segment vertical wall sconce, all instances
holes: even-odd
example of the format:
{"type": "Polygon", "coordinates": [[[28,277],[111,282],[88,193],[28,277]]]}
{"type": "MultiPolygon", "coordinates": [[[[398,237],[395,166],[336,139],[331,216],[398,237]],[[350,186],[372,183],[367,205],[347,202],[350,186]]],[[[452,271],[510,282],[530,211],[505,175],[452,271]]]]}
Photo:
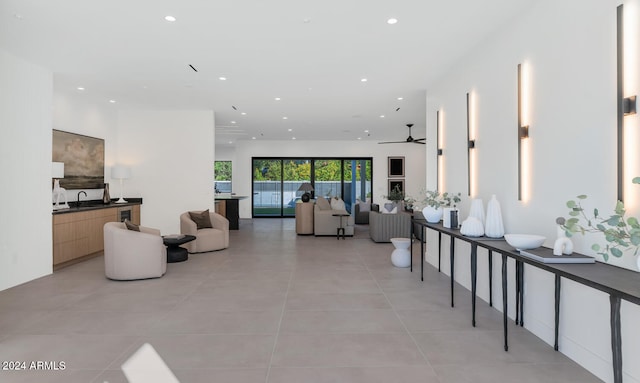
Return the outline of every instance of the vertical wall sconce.
{"type": "Polygon", "coordinates": [[[518,64],[517,69],[518,78],[517,79],[517,87],[518,97],[517,101],[518,113],[518,129],[517,133],[518,139],[518,200],[520,201],[528,199],[526,194],[527,188],[524,182],[529,180],[529,176],[528,172],[529,166],[528,150],[525,144],[526,140],[529,136],[529,101],[528,76],[525,69],[522,64],[518,64]]]}
{"type": "Polygon", "coordinates": [[[471,150],[475,148],[475,141],[472,137],[471,127],[472,123],[472,114],[475,115],[475,113],[472,113],[472,107],[471,102],[470,93],[467,93],[466,95],[467,129],[467,151],[468,185],[468,195],[471,196],[472,194],[472,173],[474,173],[472,170],[472,154],[471,150]]]}
{"type": "Polygon", "coordinates": [[[617,196],[618,200],[623,201],[625,196],[624,189],[624,180],[631,178],[626,176],[625,161],[625,134],[624,117],[636,114],[636,96],[625,97],[625,59],[624,18],[623,5],[617,6],[617,28],[616,32],[617,38],[617,150],[618,154],[617,159],[617,196]]]}
{"type": "Polygon", "coordinates": [[[440,191],[442,186],[442,178],[441,180],[442,174],[441,170],[443,159],[443,152],[441,140],[441,112],[439,109],[436,113],[436,135],[437,157],[436,182],[437,182],[436,186],[436,190],[440,191]]]}

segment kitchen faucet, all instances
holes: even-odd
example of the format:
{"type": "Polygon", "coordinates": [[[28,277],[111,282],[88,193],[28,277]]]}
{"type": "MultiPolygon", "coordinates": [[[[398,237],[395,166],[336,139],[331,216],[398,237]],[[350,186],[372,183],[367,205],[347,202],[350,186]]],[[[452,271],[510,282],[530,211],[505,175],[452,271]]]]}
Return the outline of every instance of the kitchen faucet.
{"type": "Polygon", "coordinates": [[[84,193],[85,197],[87,197],[87,193],[84,191],[80,191],[79,193],[78,191],[77,198],[77,203],[76,207],[80,208],[80,194],[83,193],[84,193]]]}

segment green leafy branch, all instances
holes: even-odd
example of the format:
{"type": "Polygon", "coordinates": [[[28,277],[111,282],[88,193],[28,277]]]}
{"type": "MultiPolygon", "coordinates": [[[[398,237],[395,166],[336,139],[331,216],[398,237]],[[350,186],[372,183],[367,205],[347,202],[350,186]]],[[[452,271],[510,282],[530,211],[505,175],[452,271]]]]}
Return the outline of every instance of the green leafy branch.
{"type": "MultiPolygon", "coordinates": [[[[593,215],[591,216],[586,213],[581,203],[588,196],[584,195],[578,195],[575,200],[570,200],[565,205],[570,209],[569,214],[570,218],[565,220],[563,227],[567,236],[569,237],[577,233],[583,234],[588,233],[602,233],[607,243],[603,246],[597,243],[593,244],[591,248],[608,262],[610,255],[618,258],[623,256],[624,252],[633,250],[633,256],[637,255],[640,250],[640,224],[637,218],[633,217],[626,217],[626,211],[623,202],[617,201],[613,214],[607,217],[601,216],[597,208],[593,210],[593,215]]],[[[632,182],[635,184],[640,184],[640,177],[635,177],[632,182]]]]}

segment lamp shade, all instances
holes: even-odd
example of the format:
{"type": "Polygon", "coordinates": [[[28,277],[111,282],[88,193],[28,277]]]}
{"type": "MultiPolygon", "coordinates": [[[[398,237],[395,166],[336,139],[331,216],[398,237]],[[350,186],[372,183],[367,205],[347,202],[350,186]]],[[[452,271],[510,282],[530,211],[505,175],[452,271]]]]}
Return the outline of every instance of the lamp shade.
{"type": "Polygon", "coordinates": [[[52,178],[55,179],[60,179],[64,178],[64,163],[62,162],[52,162],[52,178]]]}
{"type": "Polygon", "coordinates": [[[308,192],[314,191],[314,189],[312,185],[310,183],[306,182],[304,184],[303,182],[297,191],[308,192]]]}
{"type": "Polygon", "coordinates": [[[111,170],[111,178],[114,179],[127,179],[131,178],[131,171],[130,167],[122,165],[114,165],[111,170]]]}

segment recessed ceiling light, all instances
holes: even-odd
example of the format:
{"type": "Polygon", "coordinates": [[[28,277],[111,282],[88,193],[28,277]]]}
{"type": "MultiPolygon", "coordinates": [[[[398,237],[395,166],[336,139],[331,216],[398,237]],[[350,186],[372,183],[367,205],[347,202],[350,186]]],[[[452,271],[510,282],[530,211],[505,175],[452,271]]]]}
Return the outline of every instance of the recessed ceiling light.
{"type": "Polygon", "coordinates": [[[285,116],[286,117],[282,117],[283,120],[287,120],[289,118],[285,116]]]}
{"type": "Polygon", "coordinates": [[[227,143],[231,144],[234,142],[230,141],[227,143]]]}
{"type": "Polygon", "coordinates": [[[381,115],[378,117],[382,118],[385,118],[385,115],[381,115]]]}
{"type": "Polygon", "coordinates": [[[361,140],[361,137],[358,137],[357,140],[361,140]]]}
{"type": "Polygon", "coordinates": [[[252,136],[252,140],[255,140],[256,139],[255,135],[253,138],[252,136]]]}
{"type": "Polygon", "coordinates": [[[292,140],[296,140],[296,137],[292,137],[292,140]]]}
{"type": "Polygon", "coordinates": [[[116,103],[116,101],[114,100],[109,100],[110,103],[116,103]]]}
{"type": "Polygon", "coordinates": [[[369,80],[367,78],[363,78],[362,77],[361,82],[366,82],[369,80]]]}
{"type": "Polygon", "coordinates": [[[244,112],[241,112],[241,115],[245,115],[248,113],[244,112]]]}
{"type": "Polygon", "coordinates": [[[163,18],[167,21],[171,22],[175,22],[176,20],[176,18],[174,16],[168,15],[163,18]]]}
{"type": "Polygon", "coordinates": [[[280,101],[282,99],[280,97],[276,97],[275,99],[276,101],[280,101]]]}
{"type": "Polygon", "coordinates": [[[387,21],[388,24],[392,25],[397,23],[399,21],[395,18],[389,18],[387,21]]]}
{"type": "Polygon", "coordinates": [[[369,130],[364,130],[365,133],[369,133],[369,130]]]}
{"type": "Polygon", "coordinates": [[[231,121],[230,120],[231,124],[236,124],[236,121],[231,121]]]}
{"type": "Polygon", "coordinates": [[[219,77],[219,80],[224,81],[228,80],[227,79],[226,77],[219,77]]]}
{"type": "Polygon", "coordinates": [[[403,101],[403,97],[398,97],[397,100],[401,101],[402,99],[403,101]]]}
{"type": "Polygon", "coordinates": [[[81,86],[77,87],[77,90],[82,91],[86,90],[85,89],[84,87],[79,87],[81,86]]]}
{"type": "Polygon", "coordinates": [[[290,128],[287,130],[290,132],[293,130],[290,128]]]}

